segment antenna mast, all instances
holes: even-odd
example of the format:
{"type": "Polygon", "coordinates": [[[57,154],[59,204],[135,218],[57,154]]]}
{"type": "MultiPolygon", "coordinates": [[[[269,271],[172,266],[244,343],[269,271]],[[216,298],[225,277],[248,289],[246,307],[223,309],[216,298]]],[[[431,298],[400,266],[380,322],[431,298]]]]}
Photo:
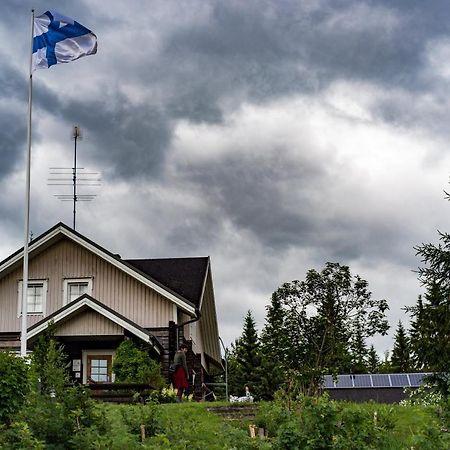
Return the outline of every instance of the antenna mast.
{"type": "Polygon", "coordinates": [[[88,186],[100,186],[101,179],[97,178],[100,174],[96,172],[83,172],[84,168],[82,167],[77,167],[77,145],[78,139],[82,139],[80,126],[74,126],[72,134],[72,139],[74,139],[74,155],[73,168],[57,167],[50,168],[50,175],[56,175],[60,177],[56,178],[49,178],[48,181],[50,186],[72,186],[73,189],[72,194],[55,194],[53,195],[62,201],[73,201],[73,228],[75,231],[76,225],[76,205],[78,201],[91,201],[97,196],[94,194],[79,194],[77,191],[77,187],[88,186]],[[86,177],[86,176],[95,176],[92,178],[86,177]],[[69,174],[73,176],[68,178],[69,174]]]}
{"type": "Polygon", "coordinates": [[[73,177],[73,228],[75,231],[76,225],[76,207],[77,197],[76,193],[77,159],[77,142],[78,138],[81,138],[81,134],[79,126],[74,126],[73,130],[73,134],[72,136],[74,140],[74,154],[73,177]]]}

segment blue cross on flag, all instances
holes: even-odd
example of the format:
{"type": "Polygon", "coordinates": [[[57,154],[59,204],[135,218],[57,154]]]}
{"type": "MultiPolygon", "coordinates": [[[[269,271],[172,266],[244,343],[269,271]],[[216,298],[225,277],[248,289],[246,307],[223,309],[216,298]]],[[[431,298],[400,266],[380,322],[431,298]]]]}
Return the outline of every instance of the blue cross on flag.
{"type": "Polygon", "coordinates": [[[88,55],[95,54],[97,50],[97,36],[85,27],[72,19],[54,11],[47,11],[42,15],[34,19],[34,24],[32,58],[32,70],[39,68],[47,68],[59,63],[66,63],[88,55]]]}

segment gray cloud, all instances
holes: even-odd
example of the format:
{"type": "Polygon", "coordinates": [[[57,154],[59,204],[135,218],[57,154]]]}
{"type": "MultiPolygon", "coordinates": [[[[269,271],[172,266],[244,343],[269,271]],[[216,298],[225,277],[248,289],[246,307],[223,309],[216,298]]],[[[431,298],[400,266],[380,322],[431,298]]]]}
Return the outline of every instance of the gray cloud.
{"type": "MultiPolygon", "coordinates": [[[[112,250],[134,257],[212,254],[220,319],[231,336],[239,331],[246,309],[254,309],[260,325],[271,291],[284,281],[301,277],[311,266],[320,269],[326,260],[355,264],[377,280],[375,288],[387,298],[392,291],[399,310],[403,302],[415,300],[415,287],[409,278],[409,270],[417,265],[412,246],[434,237],[435,229],[446,220],[440,193],[446,184],[447,151],[449,106],[445,95],[449,80],[433,71],[427,56],[435,43],[448,37],[450,5],[442,0],[426,6],[420,1],[233,1],[145,2],[133,0],[127,3],[92,0],[79,3],[37,0],[37,13],[54,8],[90,26],[99,37],[99,53],[94,57],[36,75],[33,138],[40,164],[49,165],[58,148],[67,149],[71,126],[80,125],[85,134],[81,155],[105,177],[104,191],[93,206],[80,209],[80,230],[112,250]],[[341,102],[339,114],[328,105],[327,90],[343,80],[349,92],[341,102]],[[391,267],[408,274],[404,298],[388,281],[391,267]],[[232,129],[254,111],[257,107],[265,119],[236,135],[232,129]],[[287,127],[280,118],[274,127],[272,112],[277,101],[290,123],[287,127]],[[378,160],[370,155],[376,145],[380,156],[388,161],[377,173],[370,165],[378,160]],[[193,132],[193,143],[179,132],[180,123],[193,132]],[[289,109],[285,105],[301,97],[301,107],[289,109]],[[352,143],[359,150],[346,153],[352,143]],[[408,167],[404,171],[396,156],[408,167]],[[205,137],[212,128],[216,134],[205,137]]],[[[0,184],[21,176],[26,136],[27,64],[27,34],[31,1],[5,3],[0,30],[11,37],[10,46],[0,49],[4,62],[0,71],[0,184]]],[[[20,240],[22,187],[11,184],[0,204],[0,229],[6,241],[20,240]]],[[[61,219],[62,210],[49,201],[41,180],[35,178],[33,225],[36,235],[61,219]]]]}

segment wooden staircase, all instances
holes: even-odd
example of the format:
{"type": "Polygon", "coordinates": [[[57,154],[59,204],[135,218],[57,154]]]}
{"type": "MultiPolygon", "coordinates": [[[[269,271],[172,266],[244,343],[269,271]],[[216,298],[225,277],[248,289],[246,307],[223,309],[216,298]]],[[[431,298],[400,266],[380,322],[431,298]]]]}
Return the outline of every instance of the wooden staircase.
{"type": "Polygon", "coordinates": [[[254,421],[257,411],[257,405],[249,403],[248,404],[234,405],[221,406],[213,407],[208,407],[207,410],[211,412],[220,416],[226,420],[234,420],[243,421],[241,420],[250,421],[254,421]]]}

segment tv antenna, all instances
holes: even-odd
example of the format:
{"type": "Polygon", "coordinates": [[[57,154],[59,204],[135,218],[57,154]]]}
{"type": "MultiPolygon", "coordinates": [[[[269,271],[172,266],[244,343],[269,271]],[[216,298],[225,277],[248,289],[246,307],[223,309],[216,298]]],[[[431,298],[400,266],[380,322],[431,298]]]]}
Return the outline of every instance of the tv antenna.
{"type": "Polygon", "coordinates": [[[73,202],[73,228],[75,231],[76,225],[76,205],[78,201],[88,202],[93,200],[98,195],[87,193],[80,193],[77,189],[78,187],[95,186],[100,186],[101,184],[100,174],[97,172],[85,172],[86,169],[82,167],[77,167],[77,143],[79,139],[82,139],[80,127],[78,126],[74,126],[72,136],[73,141],[74,139],[74,160],[72,168],[58,167],[50,167],[50,175],[58,176],[55,178],[48,178],[48,186],[72,186],[73,190],[71,194],[54,194],[55,197],[64,202],[73,202]]]}

